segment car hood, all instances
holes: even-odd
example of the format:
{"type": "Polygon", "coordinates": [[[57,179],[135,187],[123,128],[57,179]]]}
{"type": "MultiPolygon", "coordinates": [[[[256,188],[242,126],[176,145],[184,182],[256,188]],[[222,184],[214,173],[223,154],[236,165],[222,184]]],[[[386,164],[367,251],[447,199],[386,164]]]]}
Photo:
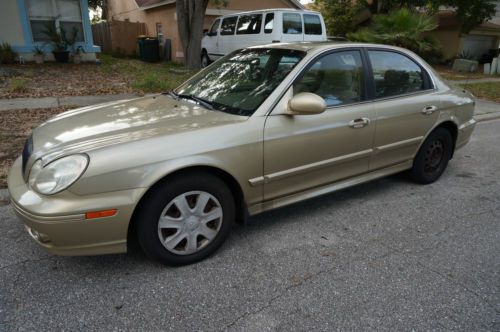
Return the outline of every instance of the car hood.
{"type": "Polygon", "coordinates": [[[72,151],[83,152],[109,145],[138,140],[160,135],[167,135],[244,121],[249,118],[206,109],[192,102],[181,100],[176,100],[167,95],[156,95],[125,101],[121,101],[77,109],[62,113],[51,119],[34,130],[33,135],[34,150],[38,155],[54,152],[65,152],[72,151]]]}

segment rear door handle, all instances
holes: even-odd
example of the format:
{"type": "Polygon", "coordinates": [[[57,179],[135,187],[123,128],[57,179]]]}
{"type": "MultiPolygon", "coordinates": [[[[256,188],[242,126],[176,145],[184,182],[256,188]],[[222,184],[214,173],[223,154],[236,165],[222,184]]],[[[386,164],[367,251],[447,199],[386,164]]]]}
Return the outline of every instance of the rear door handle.
{"type": "Polygon", "coordinates": [[[422,112],[422,114],[426,115],[430,115],[439,109],[437,108],[439,107],[432,105],[430,106],[428,106],[424,108],[421,112],[422,112]]]}
{"type": "Polygon", "coordinates": [[[356,129],[362,128],[370,124],[370,119],[369,119],[365,117],[361,117],[363,118],[360,118],[353,120],[350,121],[349,124],[350,127],[356,129]]]}

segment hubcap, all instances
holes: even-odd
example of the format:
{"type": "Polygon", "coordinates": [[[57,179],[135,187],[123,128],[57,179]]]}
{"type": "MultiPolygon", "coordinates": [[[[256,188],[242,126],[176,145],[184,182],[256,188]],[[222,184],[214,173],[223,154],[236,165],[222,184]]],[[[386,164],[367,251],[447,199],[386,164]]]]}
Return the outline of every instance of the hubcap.
{"type": "Polygon", "coordinates": [[[432,142],[426,152],[424,166],[424,171],[427,173],[433,173],[437,171],[441,165],[444,155],[444,146],[442,141],[437,140],[432,142]]]}
{"type": "Polygon", "coordinates": [[[206,247],[216,236],[221,228],[223,215],[222,207],[217,199],[209,193],[201,191],[191,191],[178,196],[168,203],[161,213],[158,223],[158,235],[161,242],[166,249],[175,254],[184,255],[192,254],[206,247]]]}

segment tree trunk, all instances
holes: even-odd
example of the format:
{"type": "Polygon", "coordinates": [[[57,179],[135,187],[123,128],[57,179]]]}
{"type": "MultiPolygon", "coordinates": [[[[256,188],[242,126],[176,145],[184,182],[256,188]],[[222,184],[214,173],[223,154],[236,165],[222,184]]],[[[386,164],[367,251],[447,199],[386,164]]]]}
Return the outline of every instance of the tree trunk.
{"type": "Polygon", "coordinates": [[[176,0],[176,10],[179,34],[183,49],[185,64],[189,69],[199,69],[201,66],[201,41],[203,34],[203,26],[205,13],[209,0],[176,0]]]}

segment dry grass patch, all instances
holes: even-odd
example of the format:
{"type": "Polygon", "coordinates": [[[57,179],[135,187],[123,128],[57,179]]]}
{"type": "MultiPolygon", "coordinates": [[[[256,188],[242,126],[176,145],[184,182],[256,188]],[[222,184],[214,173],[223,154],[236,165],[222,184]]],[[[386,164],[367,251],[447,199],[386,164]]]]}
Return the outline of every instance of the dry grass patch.
{"type": "Polygon", "coordinates": [[[469,91],[476,97],[482,99],[488,100],[500,103],[500,82],[484,82],[486,83],[462,84],[460,86],[469,91]]]}

